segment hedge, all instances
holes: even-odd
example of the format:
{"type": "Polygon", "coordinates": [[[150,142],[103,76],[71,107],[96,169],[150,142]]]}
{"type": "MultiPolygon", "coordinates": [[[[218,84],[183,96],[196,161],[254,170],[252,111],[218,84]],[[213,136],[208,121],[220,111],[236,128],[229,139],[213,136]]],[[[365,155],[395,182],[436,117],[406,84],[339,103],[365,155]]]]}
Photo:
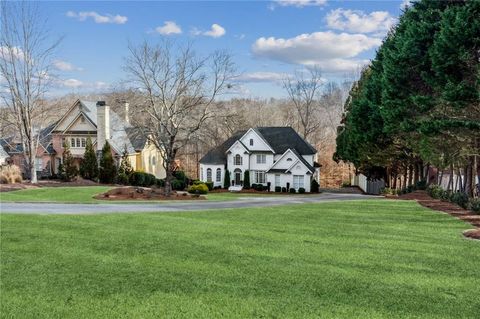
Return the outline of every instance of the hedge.
{"type": "Polygon", "coordinates": [[[208,187],[206,184],[202,183],[203,184],[196,184],[192,185],[188,188],[188,192],[192,194],[207,194],[208,192],[208,187]]]}

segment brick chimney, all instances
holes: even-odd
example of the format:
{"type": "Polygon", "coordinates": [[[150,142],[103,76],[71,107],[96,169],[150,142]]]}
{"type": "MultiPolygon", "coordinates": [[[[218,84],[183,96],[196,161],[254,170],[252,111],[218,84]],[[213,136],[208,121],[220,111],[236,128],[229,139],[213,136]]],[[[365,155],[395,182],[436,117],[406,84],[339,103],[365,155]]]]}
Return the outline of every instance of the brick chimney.
{"type": "Polygon", "coordinates": [[[110,139],[111,135],[110,134],[110,120],[109,116],[110,106],[106,105],[105,101],[99,101],[96,103],[97,109],[97,151],[101,151],[106,141],[110,139]]]}

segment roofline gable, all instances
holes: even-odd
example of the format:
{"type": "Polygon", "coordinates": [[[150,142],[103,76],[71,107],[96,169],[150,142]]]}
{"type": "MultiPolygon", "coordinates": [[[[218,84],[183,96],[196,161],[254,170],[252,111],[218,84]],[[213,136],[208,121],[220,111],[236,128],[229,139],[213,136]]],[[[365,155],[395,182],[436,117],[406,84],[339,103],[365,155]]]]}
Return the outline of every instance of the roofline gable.
{"type": "Polygon", "coordinates": [[[297,161],[299,160],[297,155],[289,148],[290,149],[288,149],[282,154],[278,160],[274,162],[270,168],[267,170],[273,169],[281,160],[288,152],[290,152],[295,155],[296,159],[297,157],[297,161]]]}
{"type": "Polygon", "coordinates": [[[241,136],[238,140],[240,140],[244,138],[251,130],[255,134],[269,147],[270,151],[274,154],[276,154],[272,147],[271,146],[263,136],[262,134],[255,129],[253,128],[251,128],[241,136]]]}
{"type": "Polygon", "coordinates": [[[225,153],[229,153],[232,147],[233,148],[238,142],[249,154],[250,152],[250,150],[242,143],[240,139],[239,139],[235,141],[230,148],[227,149],[225,153]]]}
{"type": "Polygon", "coordinates": [[[91,124],[96,128],[98,128],[97,127],[89,117],[82,111],[71,121],[71,122],[62,133],[64,133],[68,131],[68,129],[72,127],[79,118],[79,117],[83,115],[90,123],[91,124]]]}

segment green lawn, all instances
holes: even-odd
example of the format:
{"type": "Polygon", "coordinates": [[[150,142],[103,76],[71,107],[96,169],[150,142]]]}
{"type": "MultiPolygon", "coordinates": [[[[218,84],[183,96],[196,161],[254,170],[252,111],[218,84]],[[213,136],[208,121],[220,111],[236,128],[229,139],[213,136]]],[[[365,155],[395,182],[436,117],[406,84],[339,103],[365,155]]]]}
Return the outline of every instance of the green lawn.
{"type": "Polygon", "coordinates": [[[7,202],[51,202],[74,203],[95,203],[100,201],[94,199],[93,196],[107,191],[113,187],[107,186],[83,186],[81,187],[46,187],[6,192],[0,192],[0,200],[7,202]]]}
{"type": "Polygon", "coordinates": [[[250,209],[202,212],[148,214],[66,215],[1,215],[1,259],[0,312],[2,318],[478,318],[480,306],[479,281],[480,242],[464,239],[461,233],[468,225],[448,215],[428,210],[411,201],[371,200],[250,209]]]}
{"type": "MultiPolygon", "coordinates": [[[[73,203],[98,203],[105,202],[107,201],[97,200],[92,197],[113,188],[109,186],[83,186],[81,187],[46,187],[6,192],[0,192],[0,200],[6,202],[50,202],[73,203]]],[[[254,197],[271,195],[273,194],[257,194],[221,193],[212,193],[206,196],[210,200],[221,201],[238,199],[244,197],[254,197]]],[[[121,204],[133,202],[137,203],[140,201],[136,200],[137,201],[108,201],[108,203],[121,203],[121,204]]],[[[147,202],[161,202],[159,201],[144,201],[147,202]]]]}

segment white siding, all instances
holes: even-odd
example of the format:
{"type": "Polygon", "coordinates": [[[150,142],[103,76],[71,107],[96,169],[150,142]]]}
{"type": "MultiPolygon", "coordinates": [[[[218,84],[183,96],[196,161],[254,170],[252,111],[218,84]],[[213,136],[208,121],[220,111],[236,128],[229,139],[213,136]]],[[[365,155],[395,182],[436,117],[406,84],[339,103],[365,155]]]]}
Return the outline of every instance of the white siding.
{"type": "Polygon", "coordinates": [[[219,165],[205,164],[200,164],[200,180],[204,182],[207,182],[207,169],[211,169],[212,173],[212,182],[214,183],[214,187],[218,186],[223,187],[223,185],[225,174],[225,170],[224,165],[220,164],[219,165]],[[221,169],[221,176],[220,181],[217,181],[216,176],[217,169],[221,169]]]}
{"type": "Polygon", "coordinates": [[[256,134],[253,130],[249,130],[241,139],[241,141],[249,150],[256,151],[271,151],[270,147],[265,143],[263,139],[259,137],[257,133],[256,134]],[[250,140],[253,140],[253,145],[250,145],[250,140]]]}

